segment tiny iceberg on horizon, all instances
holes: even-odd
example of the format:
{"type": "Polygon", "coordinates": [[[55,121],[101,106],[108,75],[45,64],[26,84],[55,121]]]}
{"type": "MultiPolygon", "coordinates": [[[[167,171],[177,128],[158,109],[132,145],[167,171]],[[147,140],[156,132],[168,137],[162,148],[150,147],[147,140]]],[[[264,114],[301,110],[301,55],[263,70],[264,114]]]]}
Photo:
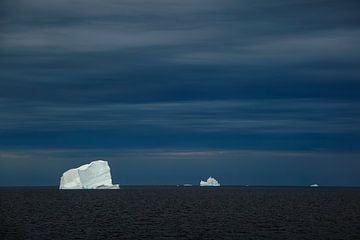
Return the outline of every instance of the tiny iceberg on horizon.
{"type": "Polygon", "coordinates": [[[59,189],[119,189],[119,184],[112,184],[112,180],[109,166],[107,161],[101,160],[97,160],[87,164],[83,165],[77,168],[70,169],[63,173],[62,177],[61,177],[59,189]]]}
{"type": "Polygon", "coordinates": [[[206,180],[208,181],[202,181],[201,179],[200,183],[200,186],[220,186],[220,183],[214,178],[212,178],[211,176],[206,180]]]}
{"type": "Polygon", "coordinates": [[[310,187],[319,187],[319,185],[317,184],[314,184],[310,185],[310,187]]]}
{"type": "Polygon", "coordinates": [[[183,184],[184,187],[188,187],[192,186],[192,184],[183,184]]]}

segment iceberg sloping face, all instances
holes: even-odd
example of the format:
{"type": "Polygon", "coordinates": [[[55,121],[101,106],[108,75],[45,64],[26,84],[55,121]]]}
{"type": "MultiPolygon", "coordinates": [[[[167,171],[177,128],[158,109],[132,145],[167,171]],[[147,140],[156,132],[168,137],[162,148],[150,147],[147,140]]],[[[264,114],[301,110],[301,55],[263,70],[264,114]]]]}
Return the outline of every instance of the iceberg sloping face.
{"type": "Polygon", "coordinates": [[[71,169],[63,173],[60,182],[60,189],[120,189],[118,184],[113,185],[109,166],[107,161],[97,160],[74,169],[71,169]]]}
{"type": "Polygon", "coordinates": [[[214,178],[213,178],[210,176],[205,183],[205,181],[200,181],[200,186],[220,186],[220,183],[214,178]]]}

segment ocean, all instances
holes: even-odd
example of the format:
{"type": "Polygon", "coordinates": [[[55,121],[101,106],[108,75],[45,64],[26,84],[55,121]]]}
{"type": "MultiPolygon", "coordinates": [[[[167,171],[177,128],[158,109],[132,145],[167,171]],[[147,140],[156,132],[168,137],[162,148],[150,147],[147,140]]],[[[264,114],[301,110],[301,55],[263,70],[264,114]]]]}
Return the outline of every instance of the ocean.
{"type": "Polygon", "coordinates": [[[214,239],[218,240],[223,239],[309,239],[313,240],[324,239],[360,239],[360,188],[347,188],[324,187],[317,188],[285,187],[143,187],[124,186],[119,190],[60,190],[50,187],[30,187],[18,188],[4,187],[0,188],[0,239],[141,239],[214,239]]]}

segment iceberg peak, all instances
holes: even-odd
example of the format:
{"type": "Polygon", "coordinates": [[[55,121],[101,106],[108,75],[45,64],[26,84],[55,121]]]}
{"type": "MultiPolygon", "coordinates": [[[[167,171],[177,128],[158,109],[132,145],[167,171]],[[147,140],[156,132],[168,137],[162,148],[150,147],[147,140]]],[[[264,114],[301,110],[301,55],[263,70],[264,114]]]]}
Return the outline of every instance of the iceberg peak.
{"type": "Polygon", "coordinates": [[[208,181],[202,181],[201,179],[200,183],[200,186],[220,186],[220,183],[214,178],[210,176],[207,180],[208,181]]]}
{"type": "Polygon", "coordinates": [[[60,181],[60,185],[59,189],[120,189],[118,184],[113,185],[109,166],[107,161],[101,160],[97,160],[87,164],[83,165],[77,168],[70,169],[63,173],[60,181]]]}

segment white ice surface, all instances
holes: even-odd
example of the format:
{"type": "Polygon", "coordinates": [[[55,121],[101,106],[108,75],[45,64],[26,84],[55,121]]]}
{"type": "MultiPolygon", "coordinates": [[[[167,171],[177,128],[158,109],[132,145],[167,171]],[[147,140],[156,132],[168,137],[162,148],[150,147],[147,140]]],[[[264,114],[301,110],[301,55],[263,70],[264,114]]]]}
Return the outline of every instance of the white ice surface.
{"type": "Polygon", "coordinates": [[[206,180],[208,181],[200,181],[200,186],[220,186],[220,183],[214,178],[210,177],[206,180]]]}
{"type": "Polygon", "coordinates": [[[113,185],[109,166],[107,161],[97,160],[74,169],[71,169],[63,173],[60,182],[60,189],[118,189],[119,185],[117,184],[113,185]]]}
{"type": "Polygon", "coordinates": [[[310,187],[319,187],[319,185],[317,184],[314,184],[310,185],[310,187]]]}

